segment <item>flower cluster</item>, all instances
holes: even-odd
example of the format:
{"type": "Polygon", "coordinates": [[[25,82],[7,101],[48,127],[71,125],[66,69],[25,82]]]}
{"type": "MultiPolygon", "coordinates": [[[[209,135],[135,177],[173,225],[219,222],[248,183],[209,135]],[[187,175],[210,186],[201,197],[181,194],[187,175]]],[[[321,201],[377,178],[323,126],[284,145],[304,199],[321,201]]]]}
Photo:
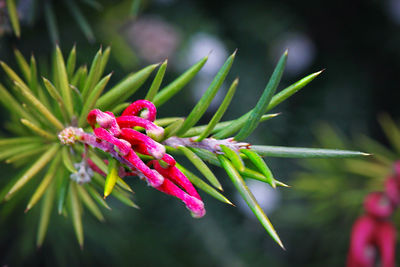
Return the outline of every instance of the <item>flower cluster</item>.
{"type": "Polygon", "coordinates": [[[400,203],[400,162],[394,163],[394,174],[385,180],[385,192],[373,192],[366,196],[364,203],[364,207],[366,214],[357,219],[353,226],[347,265],[349,267],[366,267],[373,266],[376,260],[376,250],[378,250],[382,267],[391,267],[395,266],[395,257],[396,231],[395,226],[388,220],[400,203]]]}
{"type": "MultiPolygon", "coordinates": [[[[81,129],[69,127],[60,132],[59,137],[60,141],[65,144],[69,144],[79,141],[86,144],[100,149],[114,157],[125,166],[129,168],[130,172],[126,172],[122,166],[119,170],[119,176],[135,175],[147,181],[148,185],[157,189],[167,194],[177,197],[183,201],[194,217],[198,218],[204,216],[205,212],[204,205],[198,193],[194,187],[184,174],[176,167],[176,161],[171,155],[167,154],[164,146],[154,140],[162,140],[164,133],[164,129],[154,124],[156,117],[156,107],[150,101],[144,100],[138,100],[129,105],[122,113],[122,115],[116,118],[113,113],[108,111],[104,112],[98,109],[91,110],[86,118],[93,130],[94,135],[86,133],[81,129]],[[145,163],[137,154],[147,155],[155,158],[145,163]],[[136,127],[144,128],[146,134],[140,132],[134,129],[136,127]]],[[[91,160],[84,157],[90,167],[95,171],[105,176],[105,173],[98,168],[91,160]]]]}

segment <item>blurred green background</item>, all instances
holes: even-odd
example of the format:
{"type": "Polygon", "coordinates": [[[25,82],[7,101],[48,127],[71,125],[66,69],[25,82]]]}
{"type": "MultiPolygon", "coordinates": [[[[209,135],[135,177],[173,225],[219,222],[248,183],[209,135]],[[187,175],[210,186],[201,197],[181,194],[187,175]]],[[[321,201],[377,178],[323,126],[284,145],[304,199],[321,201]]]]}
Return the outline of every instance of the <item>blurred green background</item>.
{"type": "MultiPolygon", "coordinates": [[[[132,1],[97,1],[100,7],[89,0],[75,1],[93,31],[95,40],[89,40],[66,7],[65,1],[42,1],[20,0],[18,8],[21,16],[22,36],[19,40],[9,32],[4,1],[0,1],[0,59],[15,67],[13,48],[19,48],[26,57],[34,53],[41,63],[42,72],[46,70],[46,62],[50,62],[53,45],[46,23],[43,5],[51,4],[56,15],[59,33],[58,41],[65,54],[76,43],[79,63],[89,62],[100,45],[112,47],[112,55],[106,71],[114,73],[110,83],[115,83],[125,75],[147,64],[161,61],[168,57],[167,81],[171,80],[201,57],[211,52],[207,65],[186,90],[159,110],[159,117],[187,115],[228,55],[238,48],[238,53],[228,80],[240,77],[238,91],[224,119],[232,119],[245,112],[256,103],[278,58],[285,49],[289,48],[289,59],[280,89],[311,73],[326,68],[324,73],[299,93],[274,110],[283,113],[279,117],[261,125],[249,139],[250,143],[303,147],[316,145],[316,140],[329,138],[328,133],[316,129],[319,122],[325,121],[342,131],[345,137],[361,132],[385,143],[384,135],[376,120],[378,113],[386,112],[395,118],[399,117],[398,100],[400,96],[399,84],[400,62],[400,0],[364,1],[218,1],[164,0],[142,1],[132,15],[132,1]]],[[[250,185],[276,228],[287,249],[283,251],[272,241],[258,222],[241,204],[225,174],[221,171],[220,176],[227,195],[238,207],[227,206],[203,194],[208,214],[200,220],[192,219],[180,202],[150,189],[142,182],[136,180],[128,181],[136,192],[135,201],[142,209],[132,209],[111,200],[112,211],[105,211],[106,222],[101,224],[88,214],[84,215],[85,244],[84,251],[80,250],[69,221],[60,216],[54,216],[44,246],[38,251],[35,246],[38,207],[26,214],[22,213],[28,198],[21,194],[15,200],[0,206],[0,266],[91,266],[344,266],[352,222],[361,212],[361,202],[346,210],[346,205],[335,206],[335,193],[312,198],[300,187],[272,190],[258,182],[250,185]]],[[[293,159],[266,159],[276,177],[286,183],[296,185],[300,171],[305,172],[303,164],[293,159]]],[[[1,164],[0,186],[6,184],[15,171],[9,166],[1,164]]],[[[315,180],[314,187],[329,190],[329,185],[315,180]]],[[[214,113],[211,108],[203,119],[206,123],[214,113]]],[[[341,169],[341,160],[334,160],[337,169],[341,169]]],[[[341,176],[351,179],[352,175],[342,171],[341,176]]],[[[354,144],[348,141],[346,149],[354,149],[354,144]]],[[[7,119],[4,113],[0,113],[1,120],[7,119]]],[[[350,186],[364,186],[362,182],[350,186]]],[[[320,147],[330,143],[319,142],[320,147]]]]}

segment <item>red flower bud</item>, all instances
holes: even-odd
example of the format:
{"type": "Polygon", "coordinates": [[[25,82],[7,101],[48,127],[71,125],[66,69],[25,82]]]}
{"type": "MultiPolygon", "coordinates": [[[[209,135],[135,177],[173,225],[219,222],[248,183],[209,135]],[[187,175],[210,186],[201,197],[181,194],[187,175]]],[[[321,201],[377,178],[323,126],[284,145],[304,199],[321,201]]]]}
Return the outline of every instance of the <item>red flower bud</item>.
{"type": "Polygon", "coordinates": [[[380,192],[373,192],[368,195],[365,199],[364,203],[364,207],[367,213],[378,218],[386,218],[390,216],[393,212],[394,211],[394,207],[390,200],[389,199],[384,193],[380,192]]]}
{"type": "Polygon", "coordinates": [[[145,100],[139,100],[134,102],[124,110],[121,116],[139,116],[141,111],[144,109],[147,109],[147,111],[143,118],[148,120],[152,122],[155,120],[157,111],[156,112],[156,108],[152,102],[145,100]]]}

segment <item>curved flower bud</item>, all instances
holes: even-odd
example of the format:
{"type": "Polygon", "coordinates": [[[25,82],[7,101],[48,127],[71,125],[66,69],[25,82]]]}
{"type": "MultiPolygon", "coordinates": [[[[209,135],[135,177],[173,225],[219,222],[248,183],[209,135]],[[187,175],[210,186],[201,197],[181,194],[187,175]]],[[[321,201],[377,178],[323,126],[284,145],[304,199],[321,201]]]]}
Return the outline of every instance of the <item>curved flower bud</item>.
{"type": "Polygon", "coordinates": [[[119,139],[110,134],[108,131],[102,128],[98,128],[94,129],[94,131],[95,136],[100,139],[108,142],[114,145],[115,146],[114,148],[117,152],[123,156],[127,155],[131,149],[131,144],[123,139],[119,139]]]}
{"type": "Polygon", "coordinates": [[[161,160],[168,164],[170,166],[175,166],[176,164],[176,162],[174,158],[170,155],[166,153],[161,160]]]}
{"type": "Polygon", "coordinates": [[[133,145],[131,146],[140,145],[144,145],[148,153],[152,156],[157,159],[162,159],[166,151],[164,146],[145,135],[135,130],[128,128],[123,128],[122,130],[121,128],[121,133],[120,138],[121,138],[127,141],[133,145]]]}
{"type": "Polygon", "coordinates": [[[152,102],[145,100],[137,100],[131,104],[125,109],[121,115],[122,116],[139,116],[140,112],[144,109],[147,109],[147,112],[141,114],[143,118],[148,120],[152,122],[156,119],[156,115],[157,111],[156,108],[152,102]]]}
{"type": "Polygon", "coordinates": [[[368,195],[365,199],[364,203],[364,207],[367,213],[378,218],[386,218],[390,216],[393,212],[394,211],[394,207],[387,196],[384,193],[380,192],[373,192],[368,195]]]}
{"type": "Polygon", "coordinates": [[[103,112],[98,109],[93,109],[95,110],[90,111],[87,117],[87,122],[88,120],[89,125],[91,125],[92,129],[95,129],[96,123],[102,128],[109,129],[109,130],[114,136],[118,136],[120,133],[120,129],[116,121],[114,114],[110,112],[103,112]]]}
{"type": "Polygon", "coordinates": [[[363,216],[356,220],[353,226],[351,234],[350,246],[349,251],[347,263],[347,267],[357,267],[364,266],[366,267],[373,266],[375,259],[375,250],[373,244],[374,233],[376,225],[376,221],[372,217],[368,216],[363,216]]]}
{"type": "Polygon", "coordinates": [[[150,162],[159,173],[166,178],[169,179],[180,187],[184,189],[189,195],[201,200],[201,199],[197,191],[192,184],[188,179],[177,167],[173,166],[171,166],[167,168],[163,168],[158,161],[154,160],[150,162]]]}
{"type": "Polygon", "coordinates": [[[396,230],[394,226],[391,222],[385,221],[380,221],[375,232],[375,241],[380,254],[381,264],[382,267],[395,267],[395,258],[396,236],[396,230]]]}
{"type": "Polygon", "coordinates": [[[146,134],[153,139],[157,141],[161,140],[163,138],[164,134],[164,130],[163,128],[156,125],[150,121],[146,119],[140,117],[134,116],[121,116],[116,119],[118,124],[120,128],[132,128],[136,126],[142,127],[146,130],[146,134]]]}
{"type": "Polygon", "coordinates": [[[150,169],[136,154],[133,150],[129,150],[131,151],[125,156],[124,155],[124,159],[131,163],[135,168],[143,174],[149,185],[156,188],[160,186],[164,181],[164,177],[155,170],[150,169]]]}
{"type": "Polygon", "coordinates": [[[191,212],[193,217],[198,218],[202,217],[204,216],[206,212],[204,207],[204,203],[199,199],[188,194],[181,189],[171,181],[167,179],[165,179],[162,185],[155,188],[165,193],[176,197],[180,199],[186,206],[191,212]]]}

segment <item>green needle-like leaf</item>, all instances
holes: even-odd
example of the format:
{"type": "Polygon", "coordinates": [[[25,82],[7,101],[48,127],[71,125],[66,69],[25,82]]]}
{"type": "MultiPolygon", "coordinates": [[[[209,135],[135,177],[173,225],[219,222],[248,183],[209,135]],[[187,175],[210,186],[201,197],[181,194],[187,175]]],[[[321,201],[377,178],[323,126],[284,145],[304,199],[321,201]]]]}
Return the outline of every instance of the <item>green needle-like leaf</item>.
{"type": "Polygon", "coordinates": [[[235,168],[240,171],[244,171],[245,169],[245,167],[243,161],[237,152],[224,145],[221,144],[220,147],[222,151],[223,151],[225,155],[232,163],[235,168]]]}
{"type": "Polygon", "coordinates": [[[46,165],[56,154],[59,148],[58,144],[53,144],[50,149],[44,154],[26,171],[17,181],[8,192],[6,196],[5,195],[5,200],[9,200],[15,192],[16,192],[20,189],[29,181],[41,170],[46,166],[46,165]]]}
{"type": "Polygon", "coordinates": [[[7,90],[8,89],[4,88],[0,83],[0,101],[3,105],[5,107],[11,112],[15,114],[19,117],[25,118],[31,121],[32,122],[37,123],[37,120],[30,115],[19,103],[7,90]]]}
{"type": "Polygon", "coordinates": [[[0,160],[6,159],[13,156],[17,155],[26,151],[30,151],[35,150],[39,147],[42,146],[38,143],[34,143],[30,144],[20,144],[9,147],[0,151],[0,160]]]}
{"type": "Polygon", "coordinates": [[[16,82],[15,83],[16,87],[17,87],[27,101],[40,113],[51,123],[58,129],[56,130],[62,130],[64,127],[62,123],[36,98],[33,94],[22,85],[20,83],[16,82]]]}
{"type": "Polygon", "coordinates": [[[46,174],[38,187],[32,196],[25,210],[25,212],[29,211],[40,199],[44,194],[47,189],[55,176],[59,162],[60,162],[60,157],[58,154],[52,162],[46,174]]]}
{"type": "Polygon", "coordinates": [[[42,201],[38,231],[36,243],[37,247],[41,247],[43,243],[44,239],[46,235],[52,209],[55,195],[55,190],[54,183],[52,183],[49,188],[46,192],[43,200],[42,201]]]}
{"type": "Polygon", "coordinates": [[[104,217],[99,208],[89,194],[85,189],[85,188],[79,185],[77,186],[76,186],[78,193],[83,203],[93,215],[94,216],[100,221],[102,222],[104,221],[104,217]]]}
{"type": "Polygon", "coordinates": [[[109,162],[107,176],[105,181],[104,192],[104,198],[108,197],[111,193],[112,192],[117,181],[119,177],[118,175],[117,162],[115,159],[110,159],[109,162]]]}
{"type": "Polygon", "coordinates": [[[189,180],[190,182],[198,188],[202,190],[213,197],[222,202],[233,206],[233,204],[224,196],[216,190],[201,179],[177,163],[176,164],[176,165],[189,180]]]}
{"type": "Polygon", "coordinates": [[[16,9],[15,1],[13,0],[7,0],[6,3],[8,11],[9,16],[13,30],[15,35],[19,38],[21,34],[19,21],[18,16],[17,7],[16,9]]]}
{"type": "Polygon", "coordinates": [[[84,239],[82,222],[81,213],[81,205],[80,200],[77,193],[77,184],[73,182],[70,183],[69,194],[69,206],[72,217],[73,224],[76,236],[81,249],[83,249],[83,245],[84,239]]]}
{"type": "Polygon", "coordinates": [[[84,103],[82,109],[81,114],[79,118],[78,124],[80,127],[84,127],[87,123],[86,119],[89,112],[95,105],[97,100],[103,91],[109,81],[111,77],[112,73],[110,73],[110,74],[103,78],[94,88],[90,93],[87,98],[84,98],[84,103]]]}
{"type": "Polygon", "coordinates": [[[269,104],[267,110],[268,111],[272,109],[291,96],[301,89],[313,80],[325,70],[321,70],[321,71],[313,73],[307,76],[293,84],[281,91],[275,95],[274,95],[269,104]]]}
{"type": "Polygon", "coordinates": [[[117,185],[121,187],[123,189],[132,193],[135,192],[132,189],[122,178],[118,177],[117,181],[117,185]]]}
{"type": "Polygon", "coordinates": [[[131,198],[127,195],[120,191],[116,188],[116,189],[112,191],[111,195],[116,198],[123,203],[128,206],[134,208],[139,209],[139,206],[131,200],[131,198]]]}
{"type": "Polygon", "coordinates": [[[8,138],[0,139],[0,148],[3,148],[3,146],[9,146],[32,143],[37,143],[41,141],[41,138],[35,137],[16,137],[12,138],[8,138]]]}
{"type": "Polygon", "coordinates": [[[93,151],[89,151],[89,158],[98,166],[100,170],[106,174],[108,173],[108,168],[104,161],[94,152],[93,151]]]}
{"type": "MultiPolygon", "coordinates": [[[[277,94],[272,98],[270,103],[269,103],[266,111],[270,110],[275,107],[282,102],[302,88],[310,82],[322,72],[322,71],[312,74],[293,84],[283,90],[277,94]]],[[[253,109],[248,112],[237,119],[232,121],[230,125],[226,127],[213,136],[218,139],[225,138],[231,136],[236,132],[242,128],[244,124],[249,118],[250,114],[255,110],[253,109]]]]}
{"type": "Polygon", "coordinates": [[[255,129],[258,125],[262,116],[266,111],[268,106],[279,84],[286,64],[287,56],[287,51],[281,56],[281,57],[267,85],[264,91],[255,107],[252,111],[248,119],[241,130],[239,132],[234,138],[239,141],[244,139],[248,137],[255,129]]]}
{"type": "MultiPolygon", "coordinates": [[[[227,124],[224,123],[223,125],[217,125],[216,130],[218,130],[212,137],[217,139],[221,139],[226,138],[231,136],[236,132],[243,128],[244,124],[245,124],[249,117],[250,113],[246,113],[246,114],[235,120],[227,122],[227,124]]],[[[281,113],[276,113],[274,114],[267,114],[262,116],[260,122],[262,122],[278,116],[281,113]]]]}
{"type": "Polygon", "coordinates": [[[238,79],[239,78],[235,79],[228,91],[222,103],[215,114],[214,115],[204,131],[196,140],[198,142],[202,140],[207,137],[211,133],[222,117],[229,105],[233,97],[237,87],[238,83],[238,79]]]}
{"type": "Polygon", "coordinates": [[[8,158],[5,162],[8,164],[15,164],[15,166],[19,165],[23,165],[25,163],[21,160],[34,156],[38,155],[36,154],[41,154],[45,151],[49,149],[49,146],[43,146],[42,144],[42,146],[21,152],[13,156],[8,158]]]}
{"type": "Polygon", "coordinates": [[[256,216],[265,229],[273,239],[276,242],[284,249],[284,247],[282,243],[273,226],[268,218],[261,208],[257,201],[251,192],[248,188],[243,179],[227,158],[222,155],[218,155],[218,158],[222,166],[226,171],[231,180],[235,187],[239,192],[242,197],[253,212],[256,216]]]}
{"type": "Polygon", "coordinates": [[[69,79],[72,79],[73,74],[75,70],[76,60],[76,46],[74,45],[71,50],[67,60],[66,71],[67,69],[67,74],[69,79]]]}
{"type": "Polygon", "coordinates": [[[362,152],[355,151],[341,150],[330,149],[308,148],[300,148],[276,146],[266,146],[254,145],[250,147],[261,156],[277,157],[292,158],[349,158],[369,156],[370,154],[362,152]]]}
{"type": "Polygon", "coordinates": [[[27,82],[30,81],[30,67],[26,60],[22,54],[18,49],[14,49],[14,52],[16,60],[21,71],[24,77],[27,82]]]}
{"type": "Polygon", "coordinates": [[[102,110],[107,110],[113,107],[116,102],[120,103],[124,101],[137,91],[140,87],[147,79],[152,72],[159,64],[153,64],[129,76],[124,80],[115,86],[102,96],[98,100],[96,104],[97,107],[102,110]]]}
{"type": "Polygon", "coordinates": [[[57,101],[58,104],[62,113],[63,113],[64,117],[66,116],[65,111],[65,104],[61,96],[58,91],[51,82],[47,79],[43,77],[42,77],[45,87],[52,98],[57,101]]]}
{"type": "Polygon", "coordinates": [[[85,80],[86,80],[87,72],[87,67],[86,65],[84,66],[79,67],[73,76],[70,83],[72,85],[81,88],[83,88],[85,80]],[[83,85],[80,84],[82,83],[83,85]]]}
{"type": "Polygon", "coordinates": [[[48,140],[53,140],[53,142],[56,138],[56,136],[52,134],[51,134],[44,130],[39,126],[35,124],[30,121],[25,119],[20,119],[21,123],[31,130],[31,131],[40,136],[48,140]]]}
{"type": "Polygon", "coordinates": [[[74,0],[66,0],[64,1],[71,14],[80,28],[83,33],[88,40],[90,42],[94,42],[95,38],[92,30],[91,27],[84,16],[79,8],[76,4],[74,0]]]}
{"type": "Polygon", "coordinates": [[[264,176],[264,175],[259,172],[252,169],[246,168],[245,168],[243,172],[240,172],[241,175],[245,177],[261,181],[267,183],[269,183],[269,179],[264,176]]]}
{"type": "Polygon", "coordinates": [[[111,210],[111,209],[107,203],[96,190],[90,184],[86,184],[85,187],[86,189],[95,201],[105,208],[111,210]]]}
{"type": "Polygon", "coordinates": [[[169,125],[176,121],[176,120],[183,119],[182,117],[166,117],[168,118],[164,118],[156,119],[154,122],[155,124],[159,126],[164,127],[169,125]]]}
{"type": "Polygon", "coordinates": [[[180,129],[183,124],[185,120],[183,118],[179,118],[177,119],[167,127],[164,130],[164,139],[166,139],[172,136],[176,135],[177,131],[180,129]]]}
{"type": "Polygon", "coordinates": [[[210,85],[206,91],[186,119],[181,128],[177,131],[177,137],[182,135],[195,125],[205,112],[211,103],[216,94],[222,85],[231,67],[235,57],[236,50],[226,61],[219,71],[210,85]]]}
{"type": "Polygon", "coordinates": [[[62,214],[67,197],[69,189],[69,185],[71,180],[67,171],[65,168],[62,168],[57,176],[59,177],[57,181],[57,211],[59,215],[62,214]]]}
{"type": "Polygon", "coordinates": [[[86,80],[85,85],[82,91],[82,98],[85,99],[91,92],[91,91],[95,86],[99,80],[101,76],[100,69],[101,69],[102,53],[102,48],[100,48],[96,54],[93,60],[86,80]]]}
{"type": "Polygon", "coordinates": [[[262,158],[255,152],[251,150],[247,149],[241,149],[240,152],[246,155],[248,158],[257,168],[265,177],[267,179],[267,183],[271,185],[274,189],[276,186],[272,172],[262,158]]]}
{"type": "Polygon", "coordinates": [[[160,67],[152,83],[152,84],[145,97],[146,100],[151,101],[153,100],[157,93],[161,84],[167,67],[168,61],[166,59],[160,67]]]}
{"type": "Polygon", "coordinates": [[[177,148],[184,153],[183,154],[192,162],[192,163],[204,176],[212,185],[220,190],[223,190],[221,184],[213,173],[203,161],[192,151],[188,148],[183,146],[181,146],[177,148]]]}
{"type": "Polygon", "coordinates": [[[160,91],[154,98],[153,102],[155,106],[159,107],[162,105],[171,98],[177,93],[187,84],[191,81],[202,68],[207,61],[208,60],[208,56],[206,56],[199,61],[191,67],[181,75],[168,85],[161,90],[160,91]]]}
{"type": "MultiPolygon", "coordinates": [[[[128,195],[124,194],[126,193],[121,191],[117,188],[114,188],[114,189],[111,194],[113,196],[123,203],[127,205],[128,206],[139,209],[139,207],[130,199],[128,195]]],[[[103,177],[97,173],[95,173],[93,177],[96,182],[104,189],[105,181],[104,177],[103,177]]]]}
{"type": "MultiPolygon", "coordinates": [[[[193,148],[192,149],[201,159],[210,163],[216,166],[221,167],[221,165],[216,155],[209,151],[203,149],[193,148]]],[[[243,171],[239,171],[240,174],[246,177],[258,180],[264,182],[268,183],[268,179],[262,174],[254,170],[247,168],[246,167],[243,171]]],[[[167,146],[167,150],[169,153],[176,154],[176,151],[167,146]]],[[[276,180],[275,181],[278,186],[285,186],[284,184],[276,180]]]]}
{"type": "MultiPolygon", "coordinates": [[[[224,130],[228,130],[228,126],[232,125],[232,123],[236,121],[234,120],[226,121],[217,123],[213,130],[212,129],[211,134],[218,133],[213,136],[213,137],[219,139],[225,138],[229,136],[232,136],[233,133],[238,131],[242,127],[245,122],[245,120],[240,119],[241,121],[240,123],[236,124],[234,128],[229,128],[229,132],[224,130]],[[223,135],[220,136],[220,132],[224,132],[223,135]]],[[[199,126],[193,127],[186,132],[183,136],[184,137],[190,137],[197,136],[201,134],[205,131],[208,126],[209,125],[201,125],[199,126]]],[[[278,116],[280,113],[275,113],[277,114],[267,114],[262,116],[261,121],[262,122],[274,117],[278,116]]]]}
{"type": "Polygon", "coordinates": [[[72,173],[77,173],[77,172],[76,168],[75,168],[69,152],[69,148],[67,146],[63,146],[62,149],[62,159],[63,163],[67,170],[71,172],[72,173]]]}
{"type": "Polygon", "coordinates": [[[3,69],[12,81],[14,81],[18,82],[22,85],[29,90],[29,89],[25,83],[6,63],[2,61],[0,61],[0,65],[1,65],[3,69]]]}
{"type": "MultiPolygon", "coordinates": [[[[35,93],[39,92],[38,91],[38,87],[37,89],[38,84],[37,67],[36,61],[34,56],[32,55],[31,54],[30,63],[30,75],[29,86],[31,90],[35,93]]],[[[43,93],[42,91],[41,93],[43,93]]],[[[43,99],[42,100],[43,102],[43,99]]]]}
{"type": "Polygon", "coordinates": [[[51,97],[59,103],[62,108],[65,106],[64,102],[59,92],[58,91],[50,81],[43,77],[42,77],[44,85],[44,86],[47,90],[47,91],[51,97]]]}
{"type": "Polygon", "coordinates": [[[111,47],[109,45],[104,51],[102,56],[101,61],[99,73],[99,80],[101,76],[103,74],[105,69],[108,62],[111,51],[111,47]]]}
{"type": "Polygon", "coordinates": [[[73,106],[71,92],[69,85],[67,72],[62,53],[59,47],[60,46],[56,46],[56,64],[57,72],[60,88],[61,95],[64,101],[65,105],[65,107],[70,118],[73,116],[73,106]]]}

